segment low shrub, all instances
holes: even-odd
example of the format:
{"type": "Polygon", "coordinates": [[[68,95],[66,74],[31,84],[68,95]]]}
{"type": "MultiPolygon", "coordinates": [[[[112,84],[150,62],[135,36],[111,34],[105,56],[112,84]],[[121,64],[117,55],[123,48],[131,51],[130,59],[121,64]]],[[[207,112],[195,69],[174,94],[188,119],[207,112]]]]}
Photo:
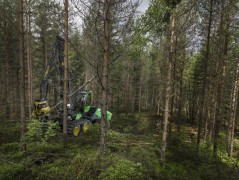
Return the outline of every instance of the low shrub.
{"type": "Polygon", "coordinates": [[[5,163],[1,163],[0,166],[0,179],[13,179],[20,176],[25,171],[24,166],[22,163],[11,163],[7,162],[5,163]]]}
{"type": "Polygon", "coordinates": [[[181,164],[173,163],[169,163],[164,166],[166,167],[164,167],[160,170],[160,174],[159,179],[171,179],[184,180],[191,179],[191,177],[189,177],[187,173],[187,169],[185,169],[185,167],[181,164]]]}
{"type": "Polygon", "coordinates": [[[154,151],[141,147],[132,147],[129,152],[128,157],[130,159],[136,163],[140,163],[142,165],[144,174],[145,174],[145,178],[153,177],[151,178],[153,178],[159,174],[161,166],[160,165],[159,159],[155,153],[154,151]]]}
{"type": "Polygon", "coordinates": [[[33,119],[27,125],[27,130],[25,134],[23,135],[22,140],[24,142],[30,142],[41,143],[56,142],[56,138],[59,134],[60,127],[59,126],[58,122],[48,121],[46,121],[46,122],[33,119]]]}
{"type": "Polygon", "coordinates": [[[143,168],[141,163],[136,163],[115,154],[110,154],[110,155],[105,158],[107,159],[104,159],[103,167],[105,167],[101,172],[98,178],[101,179],[108,180],[123,179],[121,180],[128,179],[144,179],[143,172],[143,168]]]}

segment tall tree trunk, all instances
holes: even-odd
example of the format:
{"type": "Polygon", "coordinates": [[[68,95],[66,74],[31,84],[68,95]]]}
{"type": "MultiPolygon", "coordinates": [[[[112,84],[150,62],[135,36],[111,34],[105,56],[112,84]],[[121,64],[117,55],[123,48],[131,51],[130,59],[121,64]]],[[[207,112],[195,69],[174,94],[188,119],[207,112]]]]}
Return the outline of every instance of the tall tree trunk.
{"type": "MultiPolygon", "coordinates": [[[[0,81],[1,85],[0,83],[0,108],[3,109],[3,104],[4,90],[3,88],[4,82],[3,78],[1,78],[0,81]]],[[[2,66],[0,66],[1,67],[0,70],[1,77],[5,77],[4,76],[4,71],[2,66]]]]}
{"type": "MultiPolygon", "coordinates": [[[[236,117],[235,122],[235,131],[233,132],[237,132],[238,130],[238,124],[239,110],[239,102],[237,105],[236,117]]],[[[239,92],[238,91],[238,93],[239,93],[239,92]]],[[[238,95],[239,97],[239,94],[238,95]]]]}
{"type": "Polygon", "coordinates": [[[97,86],[96,88],[96,84],[95,80],[93,80],[92,87],[92,91],[94,95],[93,98],[92,102],[94,106],[96,106],[96,102],[97,96],[96,97],[97,92],[96,94],[97,91],[96,90],[97,86]]]}
{"type": "MultiPolygon", "coordinates": [[[[129,102],[130,98],[130,74],[128,69],[127,73],[126,84],[125,92],[124,103],[124,109],[126,116],[129,112],[129,108],[130,109],[129,105],[130,103],[129,104],[130,100],[129,102]]],[[[129,69],[130,65],[128,60],[127,64],[128,62],[127,66],[129,69]]]]}
{"type": "Polygon", "coordinates": [[[141,111],[141,106],[142,92],[142,82],[140,77],[139,84],[139,102],[138,107],[139,105],[138,110],[139,114],[141,111]]]}
{"type": "Polygon", "coordinates": [[[13,111],[16,115],[19,108],[15,107],[16,102],[15,104],[17,97],[16,99],[17,95],[16,96],[17,92],[16,84],[17,84],[15,81],[16,79],[14,75],[15,74],[13,70],[12,70],[11,74],[12,72],[11,77],[12,75],[11,80],[15,85],[13,85],[13,89],[12,100],[12,108],[16,111],[13,111]]]}
{"type": "Polygon", "coordinates": [[[180,77],[179,84],[179,92],[178,99],[178,103],[177,107],[178,105],[177,114],[177,132],[180,132],[181,117],[182,106],[182,102],[183,86],[183,75],[184,67],[180,67],[180,75],[179,79],[180,77]]]}
{"type": "Polygon", "coordinates": [[[43,49],[44,53],[45,65],[45,69],[47,67],[48,61],[48,52],[47,43],[45,30],[44,28],[43,34],[43,38],[42,36],[43,40],[43,49]]]}
{"type": "Polygon", "coordinates": [[[134,68],[135,73],[134,78],[134,93],[135,91],[134,97],[134,101],[133,112],[139,112],[140,96],[140,70],[141,72],[139,62],[137,62],[134,68]]]}
{"type": "MultiPolygon", "coordinates": [[[[213,74],[212,76],[213,69],[210,69],[208,75],[208,79],[207,81],[212,83],[208,84],[207,89],[207,97],[206,95],[205,99],[209,99],[212,101],[205,101],[204,110],[204,142],[208,142],[210,144],[208,140],[212,137],[209,137],[211,128],[212,116],[215,117],[214,113],[213,115],[213,112],[215,108],[213,108],[218,103],[214,103],[215,99],[215,90],[214,86],[217,86],[213,84],[213,74]]],[[[216,74],[218,71],[219,70],[216,70],[216,74]]],[[[218,67],[217,65],[215,66],[218,67]]],[[[215,68],[217,69],[219,68],[215,68]]]]}
{"type": "Polygon", "coordinates": [[[32,90],[32,50],[31,35],[32,37],[31,30],[31,19],[30,8],[28,12],[29,13],[27,17],[27,23],[28,29],[27,40],[28,44],[27,49],[27,66],[28,72],[27,70],[28,74],[28,110],[29,116],[30,118],[32,114],[31,111],[32,111],[31,108],[33,102],[32,99],[32,93],[33,95],[32,90]]]}
{"type": "Polygon", "coordinates": [[[211,31],[212,17],[212,9],[214,0],[211,0],[210,2],[209,19],[207,35],[207,39],[206,50],[204,66],[204,78],[202,88],[202,90],[200,102],[199,116],[197,140],[197,145],[196,150],[198,157],[199,155],[199,150],[201,139],[201,131],[202,127],[203,115],[205,111],[204,106],[205,106],[206,94],[207,83],[208,65],[209,58],[210,44],[211,31]]]}
{"type": "Polygon", "coordinates": [[[4,26],[4,41],[3,39],[4,44],[4,48],[5,64],[5,75],[4,73],[5,81],[5,92],[4,94],[6,98],[5,114],[7,119],[11,118],[10,117],[10,108],[9,95],[10,97],[9,88],[9,61],[8,44],[8,30],[7,26],[8,26],[7,22],[5,19],[4,26]]]}
{"type": "MultiPolygon", "coordinates": [[[[230,18],[231,4],[231,0],[228,0],[227,3],[227,7],[226,24],[226,28],[223,34],[225,34],[224,37],[224,38],[223,57],[220,63],[220,60],[219,63],[219,73],[220,73],[219,77],[220,77],[218,86],[217,99],[217,106],[215,118],[215,128],[214,139],[213,156],[215,157],[217,152],[218,144],[218,136],[220,128],[220,125],[223,119],[222,114],[223,97],[224,93],[225,74],[225,68],[228,57],[228,50],[229,36],[230,18]]],[[[223,33],[223,18],[221,23],[222,25],[221,28],[223,33]]],[[[223,5],[222,11],[224,11],[224,2],[223,5]]],[[[222,16],[224,13],[225,12],[222,12],[222,16]]]]}
{"type": "Polygon", "coordinates": [[[64,111],[63,128],[63,133],[64,145],[67,145],[67,119],[68,113],[67,113],[68,93],[68,70],[67,72],[68,66],[68,0],[65,0],[64,3],[64,96],[63,94],[64,100],[63,99],[64,103],[63,105],[64,107],[64,111]]]}
{"type": "Polygon", "coordinates": [[[172,87],[172,59],[174,48],[174,43],[175,25],[175,13],[173,10],[171,18],[172,20],[171,28],[170,49],[168,61],[168,66],[167,79],[166,96],[164,114],[164,122],[162,140],[161,158],[161,160],[160,160],[163,165],[165,164],[165,158],[167,142],[167,135],[168,123],[170,107],[170,99],[172,87]]]}
{"type": "MultiPolygon", "coordinates": [[[[180,125],[182,120],[181,120],[183,105],[183,94],[184,76],[184,70],[186,62],[187,57],[186,57],[187,52],[186,47],[183,49],[182,50],[182,56],[179,63],[179,72],[178,76],[179,86],[179,91],[177,97],[177,102],[176,104],[177,108],[177,112],[175,112],[175,114],[177,113],[176,118],[177,132],[180,132],[181,125],[180,125]]],[[[186,40],[186,33],[183,33],[183,40],[186,40]]],[[[176,56],[176,52],[178,51],[175,51],[175,58],[176,56]]],[[[177,45],[177,42],[176,43],[177,45]]],[[[175,46],[176,48],[176,45],[175,46]]]]}
{"type": "Polygon", "coordinates": [[[150,109],[150,113],[155,113],[156,112],[155,107],[156,107],[155,102],[155,98],[156,100],[155,95],[155,87],[153,84],[152,91],[152,97],[151,101],[150,105],[151,103],[150,109]]]}
{"type": "MultiPolygon", "coordinates": [[[[25,92],[24,85],[25,81],[24,80],[24,38],[23,19],[23,0],[18,0],[19,20],[19,87],[20,105],[20,110],[21,128],[21,135],[23,135],[24,134],[26,130],[25,113],[25,95],[24,90],[25,92]]],[[[26,145],[27,144],[23,143],[22,148],[23,152],[26,152],[26,145]]]]}
{"type": "Polygon", "coordinates": [[[104,20],[104,26],[103,49],[104,47],[103,54],[103,70],[102,75],[103,73],[102,80],[102,108],[101,127],[100,146],[100,155],[103,157],[106,152],[106,130],[107,114],[108,94],[108,69],[109,55],[109,51],[110,29],[110,0],[104,0],[104,16],[103,14],[104,20]]]}
{"type": "MultiPolygon", "coordinates": [[[[175,93],[175,86],[176,70],[176,60],[177,52],[175,47],[174,52],[172,56],[172,74],[171,72],[172,76],[171,81],[172,81],[171,90],[171,100],[170,107],[169,124],[169,128],[168,141],[171,142],[172,129],[172,125],[174,118],[174,109],[175,93]]],[[[177,38],[176,36],[174,45],[176,48],[177,44],[177,38]]]]}
{"type": "Polygon", "coordinates": [[[120,113],[120,95],[118,90],[117,97],[117,101],[116,110],[118,116],[120,113]]]}
{"type": "Polygon", "coordinates": [[[228,155],[230,158],[233,154],[233,142],[234,138],[235,124],[237,116],[237,112],[238,96],[239,76],[239,63],[238,61],[236,72],[236,77],[232,94],[231,103],[231,113],[228,126],[228,155]]]}

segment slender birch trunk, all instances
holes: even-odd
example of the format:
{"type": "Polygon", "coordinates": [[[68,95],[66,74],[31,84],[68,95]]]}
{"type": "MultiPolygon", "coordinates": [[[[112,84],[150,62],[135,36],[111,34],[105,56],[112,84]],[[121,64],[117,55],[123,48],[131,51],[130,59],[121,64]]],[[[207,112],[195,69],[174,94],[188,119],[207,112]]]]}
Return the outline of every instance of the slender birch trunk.
{"type": "Polygon", "coordinates": [[[163,165],[165,164],[165,159],[167,144],[167,135],[168,123],[170,107],[170,99],[172,87],[172,59],[174,47],[174,43],[175,25],[175,13],[173,10],[171,18],[172,19],[171,30],[170,50],[169,54],[168,63],[167,81],[166,94],[165,106],[164,113],[164,122],[162,140],[161,157],[161,159],[160,160],[163,165]]]}
{"type": "Polygon", "coordinates": [[[107,118],[108,90],[108,71],[109,53],[109,49],[110,31],[109,33],[110,25],[110,0],[104,0],[104,16],[103,14],[104,20],[104,29],[103,46],[104,50],[103,51],[103,70],[102,75],[103,73],[102,82],[102,86],[103,84],[102,91],[102,109],[101,126],[100,145],[100,155],[103,157],[106,152],[106,126],[107,118]]]}

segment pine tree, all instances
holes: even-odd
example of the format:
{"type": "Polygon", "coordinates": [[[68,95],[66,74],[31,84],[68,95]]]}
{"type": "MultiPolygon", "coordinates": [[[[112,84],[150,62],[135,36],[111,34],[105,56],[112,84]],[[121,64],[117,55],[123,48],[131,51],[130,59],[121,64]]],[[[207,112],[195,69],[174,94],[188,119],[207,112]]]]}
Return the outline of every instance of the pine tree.
{"type": "MultiPolygon", "coordinates": [[[[24,37],[23,18],[23,0],[19,0],[18,2],[19,8],[19,87],[20,105],[20,109],[21,129],[21,135],[23,135],[24,134],[26,130],[25,111],[25,88],[24,83],[25,85],[24,64],[24,37]]],[[[26,144],[24,143],[22,149],[24,153],[26,150],[26,144]]]]}

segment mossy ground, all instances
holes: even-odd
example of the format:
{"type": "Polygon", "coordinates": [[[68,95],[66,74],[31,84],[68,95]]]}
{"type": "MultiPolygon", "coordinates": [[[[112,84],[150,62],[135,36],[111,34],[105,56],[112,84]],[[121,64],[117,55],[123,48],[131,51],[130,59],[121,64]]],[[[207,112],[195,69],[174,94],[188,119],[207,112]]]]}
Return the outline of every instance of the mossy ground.
{"type": "MultiPolygon", "coordinates": [[[[172,129],[171,140],[168,142],[167,161],[166,165],[162,167],[159,161],[160,157],[161,135],[156,128],[155,123],[157,116],[150,116],[144,113],[133,115],[115,115],[111,123],[111,126],[107,134],[107,152],[104,159],[100,159],[99,153],[100,125],[98,124],[92,126],[91,130],[79,137],[69,137],[67,147],[63,147],[60,136],[49,143],[28,142],[27,147],[27,151],[24,155],[21,150],[20,133],[20,126],[19,122],[11,120],[0,121],[1,135],[0,159],[1,163],[0,168],[0,179],[99,179],[237,179],[239,175],[238,150],[239,152],[239,140],[235,138],[235,154],[234,158],[228,158],[225,152],[225,144],[221,144],[217,158],[212,158],[212,150],[206,148],[202,145],[200,151],[200,155],[196,157],[196,136],[190,136],[193,127],[183,123],[180,134],[176,132],[173,124],[172,129]]],[[[223,132],[220,138],[222,143],[225,138],[223,132]]]]}

